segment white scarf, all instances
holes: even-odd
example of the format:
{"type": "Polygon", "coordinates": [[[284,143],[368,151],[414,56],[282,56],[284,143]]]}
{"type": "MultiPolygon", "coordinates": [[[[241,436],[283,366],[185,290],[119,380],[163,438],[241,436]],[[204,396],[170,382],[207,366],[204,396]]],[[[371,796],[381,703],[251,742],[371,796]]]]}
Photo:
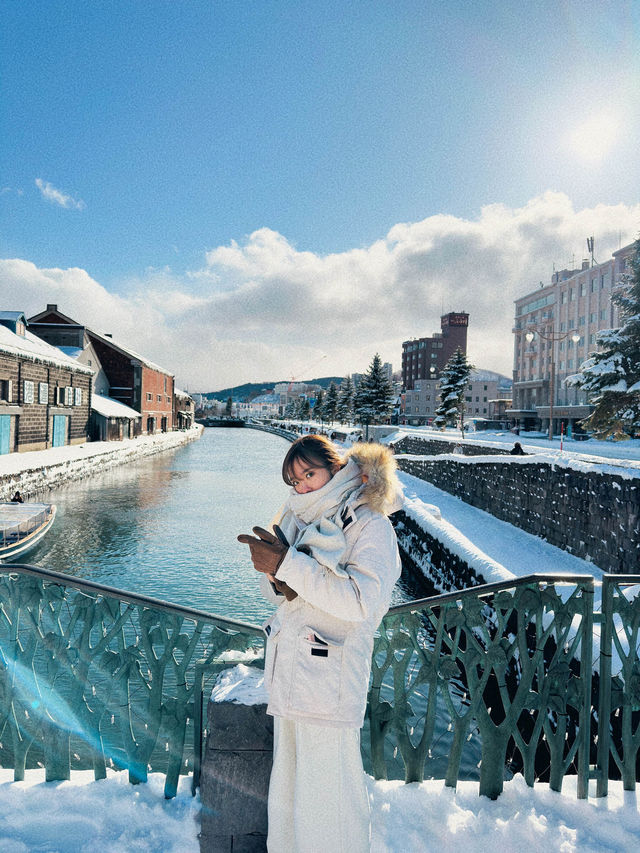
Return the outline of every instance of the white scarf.
{"type": "Polygon", "coordinates": [[[346,465],[341,469],[321,488],[311,492],[299,494],[292,490],[284,507],[279,524],[290,545],[309,553],[322,565],[341,576],[349,575],[339,564],[347,545],[339,515],[346,502],[357,505],[358,492],[363,486],[362,475],[358,466],[351,458],[346,465]]]}

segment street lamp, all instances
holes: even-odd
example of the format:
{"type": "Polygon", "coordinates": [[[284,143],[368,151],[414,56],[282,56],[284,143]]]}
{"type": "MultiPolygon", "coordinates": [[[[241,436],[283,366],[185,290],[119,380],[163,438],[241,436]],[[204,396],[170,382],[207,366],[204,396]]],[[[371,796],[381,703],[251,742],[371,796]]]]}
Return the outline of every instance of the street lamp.
{"type": "Polygon", "coordinates": [[[549,390],[549,430],[548,437],[551,442],[553,439],[553,416],[555,389],[555,343],[562,341],[569,337],[575,343],[580,342],[580,335],[568,332],[556,334],[553,333],[549,334],[542,333],[538,328],[534,331],[530,331],[525,334],[525,337],[528,342],[532,342],[536,336],[546,341],[551,342],[551,360],[549,390]]]}

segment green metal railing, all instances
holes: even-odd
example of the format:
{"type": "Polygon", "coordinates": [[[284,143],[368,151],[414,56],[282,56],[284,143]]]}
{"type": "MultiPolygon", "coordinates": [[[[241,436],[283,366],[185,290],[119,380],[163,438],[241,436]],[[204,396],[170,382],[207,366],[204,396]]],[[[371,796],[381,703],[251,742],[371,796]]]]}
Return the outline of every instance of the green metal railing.
{"type": "MultiPolygon", "coordinates": [[[[589,778],[598,778],[597,796],[606,796],[610,757],[626,788],[634,789],[640,739],[640,576],[605,576],[602,585],[602,613],[594,613],[594,579],[590,576],[539,575],[483,586],[394,606],[384,619],[375,642],[368,712],[370,766],[376,779],[395,774],[400,760],[406,782],[434,776],[453,788],[471,766],[480,782],[480,794],[497,798],[511,766],[532,786],[542,776],[558,792],[567,773],[578,774],[577,796],[587,797],[589,778]],[[592,661],[599,638],[601,633],[599,668],[592,661]]],[[[260,627],[222,618],[29,566],[0,566],[0,766],[14,767],[14,779],[23,779],[26,766],[44,765],[47,780],[68,779],[71,767],[92,767],[96,778],[105,777],[107,767],[127,768],[131,782],[144,781],[149,770],[166,773],[165,795],[174,796],[179,774],[193,770],[193,790],[199,781],[204,687],[223,669],[241,662],[262,666],[264,638],[260,627]]]]}
{"type": "Polygon", "coordinates": [[[26,766],[44,766],[47,781],[68,779],[71,767],[93,768],[96,779],[105,777],[107,767],[127,768],[131,783],[145,781],[149,770],[166,773],[165,796],[175,796],[179,774],[192,769],[197,784],[202,734],[202,693],[205,681],[236,662],[259,662],[263,657],[264,636],[260,627],[222,618],[41,569],[20,565],[0,566],[0,766],[14,767],[14,779],[23,780],[26,766]]]}
{"type": "Polygon", "coordinates": [[[564,776],[575,763],[578,776],[578,797],[586,797],[589,771],[593,619],[593,577],[560,577],[556,575],[524,578],[505,583],[487,585],[393,607],[383,621],[374,650],[369,712],[372,769],[376,778],[386,778],[389,750],[401,752],[406,782],[421,781],[430,771],[437,720],[445,714],[450,738],[444,784],[454,787],[459,777],[462,749],[473,733],[480,744],[480,793],[495,799],[502,791],[508,745],[518,753],[526,782],[533,786],[541,746],[544,742],[551,788],[560,790],[564,776]]]}

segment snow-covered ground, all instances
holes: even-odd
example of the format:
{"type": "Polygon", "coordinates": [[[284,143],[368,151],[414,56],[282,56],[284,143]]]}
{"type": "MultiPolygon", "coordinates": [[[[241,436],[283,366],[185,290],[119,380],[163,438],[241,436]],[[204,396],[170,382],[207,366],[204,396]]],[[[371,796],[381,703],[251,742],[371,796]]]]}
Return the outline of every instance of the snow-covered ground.
{"type": "MultiPolygon", "coordinates": [[[[478,853],[498,850],[502,853],[604,853],[635,853],[640,847],[640,818],[637,805],[638,792],[623,792],[621,782],[612,782],[607,799],[583,801],[576,800],[574,777],[566,778],[562,794],[551,791],[545,783],[528,789],[520,776],[505,784],[505,791],[496,802],[478,796],[478,783],[461,782],[455,792],[436,780],[406,785],[398,781],[380,782],[367,778],[372,810],[372,853],[424,853],[428,851],[478,853]]],[[[0,853],[196,853],[200,853],[198,843],[200,800],[190,796],[190,778],[182,778],[177,797],[168,801],[163,798],[163,777],[152,773],[147,784],[130,786],[125,773],[109,772],[106,780],[94,781],[91,771],[74,771],[70,782],[44,783],[44,771],[27,771],[25,782],[13,783],[10,771],[0,770],[0,853]]]]}
{"type": "MultiPolygon", "coordinates": [[[[509,781],[497,802],[478,796],[478,782],[462,782],[455,791],[445,788],[441,780],[406,785],[397,781],[376,781],[367,777],[372,813],[372,853],[426,853],[435,849],[443,853],[485,853],[497,848],[503,853],[541,852],[550,853],[628,853],[640,848],[640,819],[637,807],[637,792],[623,792],[621,782],[612,782],[607,799],[576,800],[575,778],[567,777],[562,794],[550,791],[545,783],[528,789],[521,776],[509,781]]],[[[167,802],[163,797],[163,777],[152,773],[148,783],[131,787],[125,773],[109,773],[106,780],[93,781],[91,772],[75,772],[69,782],[44,783],[42,771],[27,771],[25,782],[11,783],[10,771],[0,770],[0,853],[93,853],[95,849],[109,853],[197,853],[200,801],[190,796],[190,778],[182,778],[177,797],[167,802]]],[[[221,675],[214,699],[251,703],[263,700],[262,673],[241,665],[221,675]]]]}
{"type": "Polygon", "coordinates": [[[89,442],[44,450],[0,455],[0,500],[9,500],[17,488],[28,499],[71,480],[83,479],[117,465],[125,464],[140,458],[174,448],[201,436],[203,427],[196,425],[190,429],[146,435],[120,441],[89,442]]]}
{"type": "MultiPolygon", "coordinates": [[[[517,435],[508,431],[472,431],[465,433],[464,441],[477,445],[491,447],[504,446],[507,453],[518,440],[526,453],[545,456],[552,459],[567,459],[574,456],[587,460],[591,458],[595,461],[610,460],[609,464],[626,465],[630,463],[632,468],[640,468],[640,439],[616,442],[591,439],[580,441],[565,437],[562,441],[558,436],[551,443],[545,434],[537,432],[523,432],[517,435]]],[[[386,440],[395,443],[404,435],[409,436],[451,441],[453,445],[461,443],[460,432],[456,429],[434,430],[427,427],[409,427],[401,426],[394,435],[390,435],[386,440]]]]}

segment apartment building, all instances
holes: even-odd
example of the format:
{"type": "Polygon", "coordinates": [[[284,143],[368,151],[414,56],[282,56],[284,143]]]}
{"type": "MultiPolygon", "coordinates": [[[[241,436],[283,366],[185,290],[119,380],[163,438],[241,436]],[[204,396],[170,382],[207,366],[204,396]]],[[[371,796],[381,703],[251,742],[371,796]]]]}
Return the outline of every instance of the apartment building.
{"type": "Polygon", "coordinates": [[[451,313],[441,316],[441,332],[428,337],[404,341],[402,345],[402,384],[405,390],[413,389],[415,382],[436,379],[447,362],[459,347],[466,355],[467,347],[467,335],[469,315],[463,312],[459,313],[451,313]]]}
{"type": "Polygon", "coordinates": [[[596,342],[598,331],[619,326],[619,310],[610,297],[628,269],[634,247],[630,244],[613,253],[612,257],[600,264],[584,259],[580,269],[565,269],[553,273],[550,283],[515,300],[513,394],[512,406],[506,413],[510,420],[522,429],[547,429],[552,415],[554,433],[559,433],[562,422],[566,432],[571,432],[579,421],[591,412],[584,391],[564,385],[566,377],[577,372],[588,355],[598,349],[596,342]],[[554,401],[550,407],[551,391],[554,401]]]}

